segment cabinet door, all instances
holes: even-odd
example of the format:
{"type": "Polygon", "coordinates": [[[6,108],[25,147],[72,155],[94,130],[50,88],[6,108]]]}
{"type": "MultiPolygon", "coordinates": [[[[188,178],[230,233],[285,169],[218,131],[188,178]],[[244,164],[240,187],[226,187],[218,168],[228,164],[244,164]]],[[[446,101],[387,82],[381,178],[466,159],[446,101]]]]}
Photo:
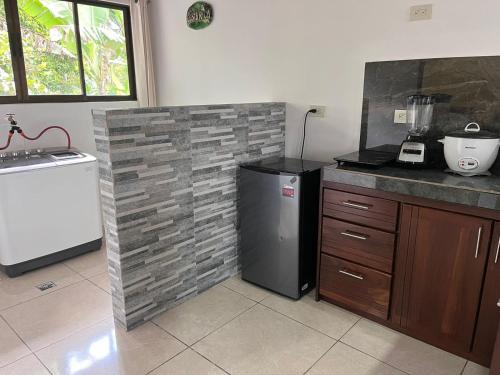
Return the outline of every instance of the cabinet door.
{"type": "Polygon", "coordinates": [[[500,320],[500,223],[496,222],[490,248],[490,255],[488,261],[487,269],[483,291],[479,316],[474,343],[473,352],[481,360],[482,364],[488,366],[491,360],[496,336],[496,330],[500,320]]]}
{"type": "Polygon", "coordinates": [[[465,352],[471,349],[481,290],[491,231],[491,221],[474,217],[426,208],[412,207],[411,241],[408,245],[408,256],[405,287],[403,298],[403,315],[401,323],[411,334],[424,340],[447,349],[465,352]]]}
{"type": "Polygon", "coordinates": [[[496,344],[494,350],[493,356],[491,364],[490,375],[500,375],[500,324],[497,331],[497,333],[496,344]]]}

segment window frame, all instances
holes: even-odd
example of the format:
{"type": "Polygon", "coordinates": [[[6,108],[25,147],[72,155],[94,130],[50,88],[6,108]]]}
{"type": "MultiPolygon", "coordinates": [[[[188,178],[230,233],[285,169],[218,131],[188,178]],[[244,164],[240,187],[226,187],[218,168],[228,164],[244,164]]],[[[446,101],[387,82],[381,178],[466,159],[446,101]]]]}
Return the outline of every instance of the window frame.
{"type": "Polygon", "coordinates": [[[22,43],[22,37],[18,9],[17,0],[0,0],[4,2],[10,46],[12,63],[16,92],[16,96],[0,96],[0,104],[27,103],[55,103],[78,102],[137,101],[135,69],[130,11],[129,6],[97,0],[58,0],[68,2],[73,4],[73,13],[78,60],[79,71],[82,93],[81,95],[30,95],[28,90],[22,43]],[[128,74],[130,95],[115,95],[99,96],[87,95],[86,89],[78,13],[78,4],[88,5],[114,9],[123,11],[125,32],[125,39],[128,67],[128,74]]]}

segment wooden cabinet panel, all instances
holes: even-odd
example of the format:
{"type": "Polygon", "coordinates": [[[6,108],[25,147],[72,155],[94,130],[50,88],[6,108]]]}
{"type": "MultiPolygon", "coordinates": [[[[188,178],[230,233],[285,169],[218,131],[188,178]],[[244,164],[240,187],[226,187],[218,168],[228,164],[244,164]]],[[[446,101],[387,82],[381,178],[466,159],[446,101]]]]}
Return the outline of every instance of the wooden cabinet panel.
{"type": "Polygon", "coordinates": [[[475,217],[427,208],[413,207],[411,231],[409,238],[405,287],[403,301],[403,315],[401,321],[402,326],[413,335],[451,350],[462,352],[470,351],[473,337],[491,231],[491,221],[475,217]]]}
{"type": "Polygon", "coordinates": [[[390,275],[327,255],[321,254],[321,261],[319,291],[320,295],[337,302],[344,306],[353,308],[353,309],[371,314],[382,319],[387,319],[388,315],[391,279],[390,275]]]}
{"type": "Polygon", "coordinates": [[[400,232],[398,238],[397,248],[395,252],[392,293],[391,310],[391,322],[398,327],[402,327],[403,309],[403,301],[406,279],[406,274],[408,266],[408,252],[410,245],[414,240],[414,231],[412,231],[412,225],[416,221],[412,220],[413,211],[413,206],[404,204],[401,207],[399,228],[400,226],[400,232]]]}
{"type": "Polygon", "coordinates": [[[376,228],[388,231],[395,231],[397,220],[398,203],[389,200],[328,189],[324,189],[323,195],[324,199],[323,204],[323,214],[330,217],[376,228]]]}
{"type": "Polygon", "coordinates": [[[369,228],[324,217],[322,228],[322,251],[329,254],[389,273],[392,273],[392,269],[394,250],[395,235],[391,233],[369,228]]]}
{"type": "Polygon", "coordinates": [[[490,375],[500,375],[500,324],[497,330],[497,332],[496,343],[493,354],[492,359],[490,371],[490,375]]]}
{"type": "Polygon", "coordinates": [[[484,365],[488,366],[491,360],[496,336],[496,329],[500,321],[500,306],[497,305],[500,303],[500,223],[496,222],[495,225],[490,248],[490,256],[489,256],[480,309],[473,349],[474,353],[484,365]]]}

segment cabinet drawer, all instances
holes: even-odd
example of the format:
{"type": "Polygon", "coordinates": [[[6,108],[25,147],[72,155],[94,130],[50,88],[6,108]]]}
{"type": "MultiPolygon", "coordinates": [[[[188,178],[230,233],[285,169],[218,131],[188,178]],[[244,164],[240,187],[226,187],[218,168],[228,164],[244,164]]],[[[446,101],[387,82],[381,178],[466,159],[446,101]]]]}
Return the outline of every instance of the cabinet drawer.
{"type": "Polygon", "coordinates": [[[392,273],[394,251],[395,235],[391,233],[384,232],[377,230],[324,217],[322,228],[322,252],[348,260],[389,273],[392,273]]]}
{"type": "Polygon", "coordinates": [[[328,189],[324,189],[323,196],[323,214],[338,219],[353,222],[389,231],[395,231],[397,219],[398,203],[393,201],[334,190],[328,189]]]}
{"type": "Polygon", "coordinates": [[[382,272],[378,271],[346,261],[328,255],[322,254],[321,259],[320,280],[319,291],[321,295],[348,307],[371,314],[382,319],[387,319],[390,295],[391,276],[382,272]]]}

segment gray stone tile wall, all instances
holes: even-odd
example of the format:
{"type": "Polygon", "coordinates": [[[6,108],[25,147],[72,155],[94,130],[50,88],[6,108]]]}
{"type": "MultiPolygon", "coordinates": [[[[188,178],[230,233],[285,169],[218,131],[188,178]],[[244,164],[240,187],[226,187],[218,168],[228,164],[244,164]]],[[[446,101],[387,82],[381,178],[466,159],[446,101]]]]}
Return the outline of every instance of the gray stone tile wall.
{"type": "Polygon", "coordinates": [[[115,318],[129,329],[207,289],[237,272],[238,262],[237,191],[238,165],[243,162],[284,155],[285,137],[285,103],[259,103],[250,104],[150,108],[125,110],[93,111],[94,130],[99,162],[101,191],[115,318]]]}

